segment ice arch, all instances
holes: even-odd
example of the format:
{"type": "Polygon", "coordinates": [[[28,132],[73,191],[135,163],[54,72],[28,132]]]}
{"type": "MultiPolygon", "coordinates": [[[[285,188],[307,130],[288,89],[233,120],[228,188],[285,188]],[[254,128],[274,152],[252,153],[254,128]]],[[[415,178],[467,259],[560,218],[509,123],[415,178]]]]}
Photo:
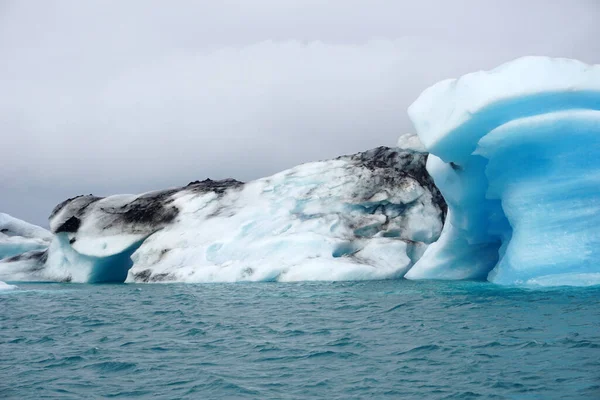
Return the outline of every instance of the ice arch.
{"type": "Polygon", "coordinates": [[[405,277],[415,279],[469,279],[486,278],[494,282],[507,284],[580,285],[600,283],[600,66],[590,66],[574,60],[539,57],[525,57],[503,65],[489,72],[476,72],[455,80],[443,81],[426,90],[408,110],[422,143],[432,153],[426,166],[449,205],[448,217],[440,239],[428,248],[424,255],[405,277]]]}

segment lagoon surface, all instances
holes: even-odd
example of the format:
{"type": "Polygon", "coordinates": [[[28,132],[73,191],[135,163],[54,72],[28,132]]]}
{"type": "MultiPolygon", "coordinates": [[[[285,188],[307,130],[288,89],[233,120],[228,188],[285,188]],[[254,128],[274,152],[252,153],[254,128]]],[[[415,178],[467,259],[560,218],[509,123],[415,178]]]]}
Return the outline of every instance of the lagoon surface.
{"type": "Polygon", "coordinates": [[[112,285],[62,284],[18,284],[18,290],[0,291],[0,398],[23,399],[56,398],[64,399],[95,398],[286,399],[309,398],[345,399],[360,398],[470,399],[475,398],[516,399],[600,398],[600,287],[584,288],[520,289],[475,282],[418,282],[400,280],[384,281],[321,283],[275,283],[112,285]]]}

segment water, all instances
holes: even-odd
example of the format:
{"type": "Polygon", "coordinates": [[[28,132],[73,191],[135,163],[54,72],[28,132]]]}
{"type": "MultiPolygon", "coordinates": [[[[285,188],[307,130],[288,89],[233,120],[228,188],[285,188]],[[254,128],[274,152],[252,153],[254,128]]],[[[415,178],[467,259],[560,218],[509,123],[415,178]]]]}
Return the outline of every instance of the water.
{"type": "Polygon", "coordinates": [[[484,398],[509,399],[600,398],[600,288],[542,290],[538,291],[500,287],[485,283],[410,282],[401,280],[348,283],[304,283],[123,285],[19,284],[21,291],[0,291],[0,398],[36,399],[43,398],[131,398],[276,399],[319,398],[336,399],[373,398],[457,399],[484,398]]]}

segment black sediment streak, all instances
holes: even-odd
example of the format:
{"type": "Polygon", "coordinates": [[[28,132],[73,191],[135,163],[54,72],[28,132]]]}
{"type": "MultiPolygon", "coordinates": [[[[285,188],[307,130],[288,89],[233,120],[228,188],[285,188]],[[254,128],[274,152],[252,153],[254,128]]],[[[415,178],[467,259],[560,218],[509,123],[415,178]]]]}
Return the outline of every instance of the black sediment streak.
{"type": "Polygon", "coordinates": [[[436,186],[432,178],[426,170],[426,165],[428,154],[409,151],[405,151],[382,146],[368,151],[359,153],[353,155],[337,157],[340,159],[349,159],[358,165],[363,166],[372,171],[376,171],[375,175],[380,179],[382,184],[391,187],[402,185],[406,178],[412,178],[431,192],[433,201],[439,208],[442,214],[442,223],[444,223],[447,212],[447,205],[441,193],[436,186]]]}
{"type": "Polygon", "coordinates": [[[44,250],[36,250],[27,252],[10,257],[3,260],[3,262],[14,262],[34,260],[38,262],[41,267],[43,267],[43,265],[46,261],[48,257],[48,249],[44,250]]]}
{"type": "Polygon", "coordinates": [[[49,217],[50,220],[57,214],[66,206],[74,200],[79,199],[79,201],[83,201],[82,205],[78,205],[79,210],[82,212],[91,204],[97,201],[102,199],[104,197],[98,197],[91,194],[87,195],[79,195],[68,199],[58,204],[52,211],[49,217]]]}
{"type": "Polygon", "coordinates": [[[171,280],[173,279],[171,274],[167,273],[152,274],[152,269],[146,269],[134,274],[133,273],[134,281],[137,282],[147,283],[152,282],[161,282],[171,280]]]}
{"type": "Polygon", "coordinates": [[[74,216],[72,216],[68,219],[55,230],[55,233],[67,232],[68,233],[76,233],[79,228],[81,224],[81,220],[74,216]]]}
{"type": "Polygon", "coordinates": [[[190,190],[194,192],[214,192],[218,194],[223,194],[227,190],[233,188],[237,188],[243,185],[244,183],[240,181],[233,179],[229,178],[229,179],[220,180],[216,180],[206,179],[202,181],[194,181],[189,183],[185,188],[186,190],[190,190]]]}

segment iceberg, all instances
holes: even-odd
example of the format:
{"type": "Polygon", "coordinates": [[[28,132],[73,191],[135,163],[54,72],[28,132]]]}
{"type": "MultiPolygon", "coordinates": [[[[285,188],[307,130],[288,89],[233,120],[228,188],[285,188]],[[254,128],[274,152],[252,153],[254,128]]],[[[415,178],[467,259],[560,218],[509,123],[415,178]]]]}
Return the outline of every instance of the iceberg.
{"type": "Polygon", "coordinates": [[[202,282],[409,279],[488,280],[499,284],[548,286],[600,284],[600,66],[592,66],[573,60],[526,56],[487,72],[477,72],[441,82],[424,91],[408,110],[417,132],[401,135],[395,148],[383,147],[334,159],[304,164],[265,178],[245,183],[231,179],[195,181],[183,187],[134,195],[78,196],[57,204],[50,217],[50,232],[0,213],[0,279],[10,281],[112,282],[202,282]]]}
{"type": "Polygon", "coordinates": [[[45,262],[47,254],[47,250],[53,238],[52,233],[41,227],[26,222],[4,213],[0,213],[0,276],[7,280],[19,280],[32,278],[45,262]]]}
{"type": "Polygon", "coordinates": [[[410,279],[484,279],[501,284],[548,285],[588,285],[600,283],[600,66],[591,66],[575,60],[540,57],[525,57],[505,64],[491,71],[471,73],[458,79],[442,81],[424,91],[408,110],[421,142],[430,153],[427,168],[448,204],[448,216],[439,240],[427,248],[423,256],[405,276],[410,279]]]}
{"type": "Polygon", "coordinates": [[[304,164],[268,177],[245,183],[230,179],[218,181],[207,180],[193,182],[184,187],[152,192],[139,195],[116,195],[103,198],[90,195],[71,198],[56,206],[50,217],[50,227],[55,236],[44,258],[27,263],[0,262],[0,278],[11,281],[34,280],[73,282],[211,282],[392,279],[402,277],[421,256],[429,244],[437,240],[442,230],[446,211],[445,202],[426,170],[427,153],[381,147],[372,150],[335,159],[304,164]]]}
{"type": "Polygon", "coordinates": [[[13,285],[6,284],[5,282],[0,281],[0,291],[9,290],[17,289],[17,286],[13,285]]]}
{"type": "Polygon", "coordinates": [[[45,229],[18,219],[4,213],[0,213],[0,260],[6,258],[12,257],[26,252],[44,249],[48,247],[52,239],[52,234],[45,229]]]}

